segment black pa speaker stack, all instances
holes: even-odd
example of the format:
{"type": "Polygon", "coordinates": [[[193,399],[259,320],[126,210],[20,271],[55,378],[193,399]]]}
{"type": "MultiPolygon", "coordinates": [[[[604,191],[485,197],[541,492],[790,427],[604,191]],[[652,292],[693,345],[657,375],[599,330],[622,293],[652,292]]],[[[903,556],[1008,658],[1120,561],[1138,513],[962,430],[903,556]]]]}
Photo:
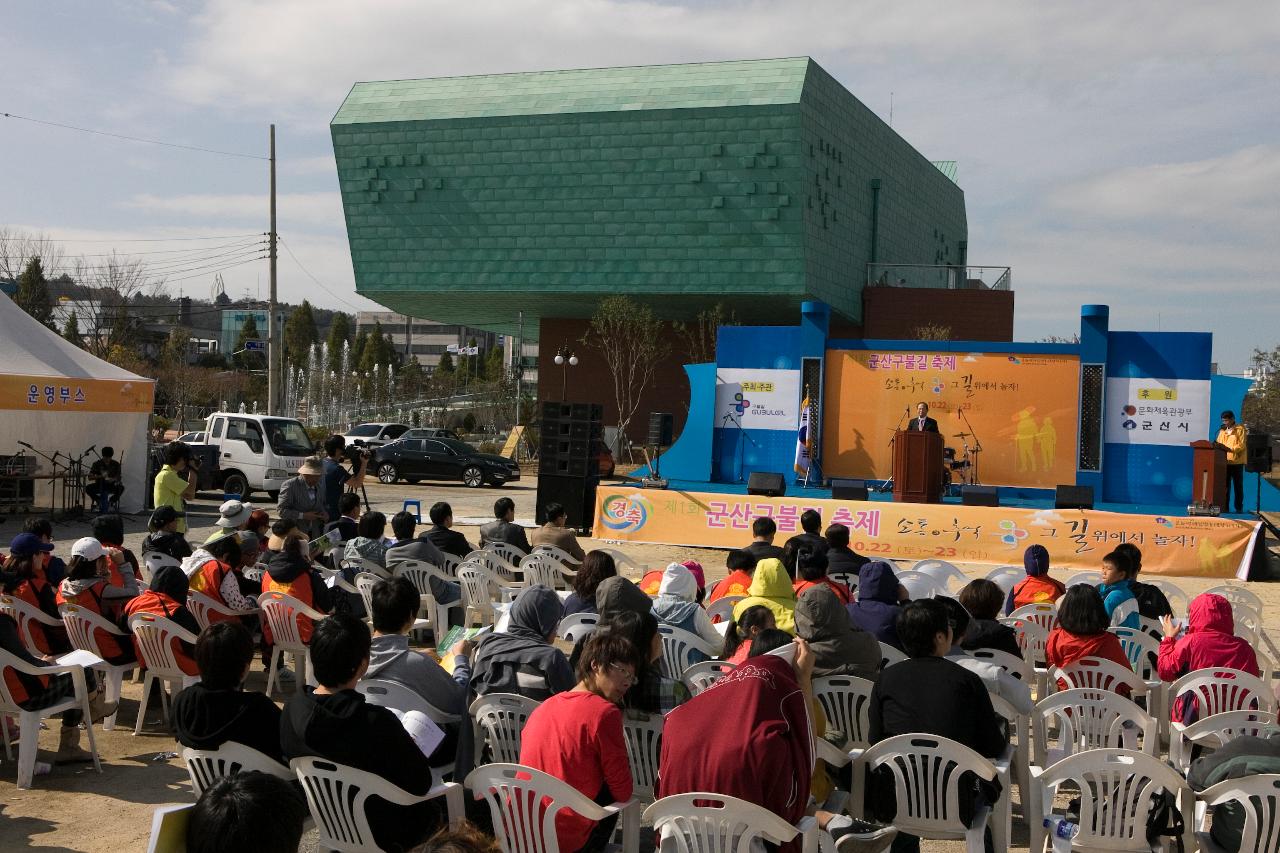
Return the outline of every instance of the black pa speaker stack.
{"type": "Polygon", "coordinates": [[[552,502],[563,504],[567,513],[567,527],[588,530],[593,522],[596,490],[599,480],[599,467],[593,449],[602,438],[603,407],[599,404],[543,401],[542,408],[538,488],[535,518],[537,525],[546,523],[545,506],[552,502]]]}
{"type": "Polygon", "coordinates": [[[759,495],[773,497],[780,497],[785,496],[786,487],[784,475],[779,473],[756,471],[749,475],[747,491],[748,495],[759,495]]]}
{"type": "Polygon", "coordinates": [[[994,486],[972,485],[964,485],[961,490],[962,504],[966,506],[976,506],[999,507],[998,487],[994,486]]]}
{"type": "Polygon", "coordinates": [[[869,500],[869,491],[864,480],[832,478],[830,484],[832,491],[832,499],[839,500],[864,501],[869,500]]]}
{"type": "Polygon", "coordinates": [[[1270,474],[1273,464],[1273,454],[1270,434],[1256,433],[1247,433],[1246,444],[1246,470],[1251,473],[1270,474]]]}
{"type": "Polygon", "coordinates": [[[1092,510],[1094,506],[1094,492],[1092,486],[1068,485],[1057,485],[1055,496],[1055,509],[1064,509],[1092,510]]]}

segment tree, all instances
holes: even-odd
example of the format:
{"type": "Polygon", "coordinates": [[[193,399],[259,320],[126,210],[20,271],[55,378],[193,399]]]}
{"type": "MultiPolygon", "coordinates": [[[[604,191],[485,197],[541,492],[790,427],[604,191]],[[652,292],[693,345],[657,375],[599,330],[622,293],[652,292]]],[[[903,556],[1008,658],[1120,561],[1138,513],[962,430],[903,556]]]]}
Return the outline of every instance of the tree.
{"type": "Polygon", "coordinates": [[[79,330],[78,319],[75,311],[72,310],[66,321],[63,333],[64,338],[78,347],[82,346],[82,342],[79,330]]]}
{"type": "Polygon", "coordinates": [[[179,367],[187,364],[191,337],[190,330],[182,327],[175,327],[171,331],[160,354],[160,364],[165,367],[179,367]]]}
{"type": "Polygon", "coordinates": [[[421,396],[425,379],[425,374],[421,365],[416,358],[410,357],[401,369],[398,375],[398,385],[401,392],[401,396],[407,399],[415,399],[421,396]]]}
{"type": "Polygon", "coordinates": [[[369,334],[357,368],[362,372],[370,372],[375,365],[392,366],[398,366],[398,354],[390,339],[383,333],[380,323],[376,323],[373,332],[369,334]]]}
{"type": "Polygon", "coordinates": [[[17,280],[31,260],[35,257],[39,259],[43,270],[51,272],[63,266],[63,251],[59,245],[43,236],[34,236],[26,232],[6,227],[0,227],[0,278],[8,280],[17,280]]]}
{"type": "Polygon", "coordinates": [[[299,366],[306,364],[313,345],[319,342],[319,337],[312,308],[308,301],[304,300],[302,305],[292,311],[285,322],[282,334],[286,358],[292,363],[299,366]]]}
{"type": "Polygon", "coordinates": [[[441,356],[435,371],[435,375],[442,377],[452,377],[455,373],[455,364],[451,354],[447,351],[441,354],[441,356]]]}
{"type": "Polygon", "coordinates": [[[251,340],[261,340],[254,314],[250,312],[246,316],[235,345],[232,358],[236,366],[242,369],[255,369],[263,367],[265,353],[245,351],[247,342],[251,340]]]}
{"type": "Polygon", "coordinates": [[[717,302],[714,306],[699,312],[694,323],[674,323],[674,328],[683,341],[690,364],[699,364],[715,362],[715,358],[718,329],[723,326],[738,325],[736,315],[721,302],[717,302]]]}
{"type": "Polygon", "coordinates": [[[1244,400],[1240,420],[1246,424],[1251,432],[1261,432],[1273,435],[1280,433],[1280,345],[1269,351],[1255,349],[1252,358],[1253,375],[1256,381],[1244,400]]]}
{"type": "Polygon", "coordinates": [[[18,279],[16,295],[14,301],[31,316],[43,324],[49,325],[52,315],[52,306],[42,263],[39,257],[32,257],[27,263],[18,279]]]}
{"type": "Polygon", "coordinates": [[[352,370],[358,369],[363,360],[364,352],[368,345],[369,337],[367,329],[361,329],[357,334],[351,349],[349,364],[352,370]]]}
{"type": "Polygon", "coordinates": [[[605,298],[597,307],[590,321],[588,334],[581,342],[597,347],[602,353],[613,380],[619,434],[625,438],[627,428],[635,416],[642,395],[653,379],[658,364],[664,360],[670,351],[669,337],[650,307],[623,295],[605,298]]]}
{"type": "Polygon", "coordinates": [[[504,379],[505,373],[504,351],[502,347],[496,346],[487,351],[484,362],[484,375],[487,380],[494,382],[504,379]]]}
{"type": "Polygon", "coordinates": [[[333,315],[327,338],[329,370],[336,373],[342,370],[341,362],[343,346],[350,343],[351,331],[351,323],[348,314],[338,312],[333,315]]]}
{"type": "Polygon", "coordinates": [[[160,287],[158,283],[152,281],[142,260],[121,257],[114,252],[109,257],[92,263],[81,257],[76,263],[74,278],[86,294],[78,306],[83,313],[79,318],[85,337],[85,349],[103,359],[117,346],[131,346],[137,337],[137,332],[142,322],[142,313],[130,310],[130,303],[135,301],[149,285],[160,287]]]}

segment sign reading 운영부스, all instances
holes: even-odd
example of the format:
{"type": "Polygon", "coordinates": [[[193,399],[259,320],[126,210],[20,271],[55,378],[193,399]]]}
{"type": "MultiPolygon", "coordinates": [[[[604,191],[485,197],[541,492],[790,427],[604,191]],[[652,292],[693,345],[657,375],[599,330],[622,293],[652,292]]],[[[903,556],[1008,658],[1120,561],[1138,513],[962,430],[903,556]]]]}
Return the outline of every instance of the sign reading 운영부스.
{"type": "Polygon", "coordinates": [[[1210,404],[1211,382],[1206,380],[1144,378],[1108,378],[1106,389],[1106,419],[1104,438],[1105,443],[1184,446],[1205,436],[1211,420],[1210,404]]]}
{"type": "Polygon", "coordinates": [[[722,368],[717,371],[715,427],[733,427],[739,425],[745,429],[777,430],[796,431],[800,413],[800,374],[799,370],[722,368]]]}
{"type": "Polygon", "coordinates": [[[154,382],[148,379],[126,380],[92,379],[50,376],[0,375],[0,410],[28,411],[83,412],[151,412],[153,405],[154,382]]]}

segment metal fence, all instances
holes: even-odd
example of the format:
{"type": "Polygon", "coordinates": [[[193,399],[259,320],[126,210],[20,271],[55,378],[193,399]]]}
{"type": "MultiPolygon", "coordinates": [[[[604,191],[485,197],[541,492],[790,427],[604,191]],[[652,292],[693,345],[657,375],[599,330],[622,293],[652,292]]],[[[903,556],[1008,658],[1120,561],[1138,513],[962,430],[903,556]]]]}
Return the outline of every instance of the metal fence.
{"type": "Polygon", "coordinates": [[[1011,268],[1006,266],[977,266],[894,264],[877,264],[867,264],[867,286],[939,289],[1011,290],[1011,268]]]}

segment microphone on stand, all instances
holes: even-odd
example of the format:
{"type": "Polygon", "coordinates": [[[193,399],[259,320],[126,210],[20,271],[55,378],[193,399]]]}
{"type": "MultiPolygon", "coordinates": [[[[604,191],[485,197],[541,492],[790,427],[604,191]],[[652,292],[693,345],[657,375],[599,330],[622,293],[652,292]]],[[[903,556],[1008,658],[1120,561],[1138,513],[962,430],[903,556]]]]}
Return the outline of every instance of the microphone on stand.
{"type": "Polygon", "coordinates": [[[18,445],[30,450],[35,450],[29,443],[22,441],[16,441],[18,445]]]}

